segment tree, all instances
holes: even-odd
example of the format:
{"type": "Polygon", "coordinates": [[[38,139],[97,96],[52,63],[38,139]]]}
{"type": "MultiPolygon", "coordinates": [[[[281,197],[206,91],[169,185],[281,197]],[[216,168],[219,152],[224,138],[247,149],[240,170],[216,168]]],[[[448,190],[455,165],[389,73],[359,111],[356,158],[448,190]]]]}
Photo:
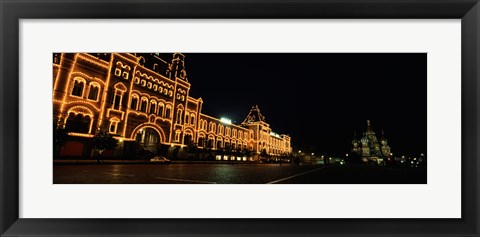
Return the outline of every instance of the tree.
{"type": "Polygon", "coordinates": [[[260,156],[268,160],[266,161],[269,161],[269,156],[266,150],[267,149],[262,149],[261,154],[260,152],[260,156]]]}
{"type": "Polygon", "coordinates": [[[250,148],[246,148],[245,150],[244,148],[244,154],[247,158],[247,160],[250,160],[251,157],[253,152],[250,148]]]}
{"type": "Polygon", "coordinates": [[[113,138],[113,136],[104,131],[99,131],[94,137],[92,147],[99,152],[99,156],[97,156],[97,163],[100,163],[100,158],[102,155],[103,151],[108,150],[114,149],[118,146],[118,142],[117,140],[113,138]]]}
{"type": "Polygon", "coordinates": [[[67,131],[63,128],[57,127],[54,123],[53,130],[53,136],[54,154],[54,158],[56,158],[59,156],[61,148],[66,141],[66,139],[68,136],[67,131]]]}
{"type": "Polygon", "coordinates": [[[191,155],[195,156],[196,160],[199,160],[200,150],[200,148],[198,148],[197,144],[193,143],[192,141],[188,146],[188,153],[191,155]]]}

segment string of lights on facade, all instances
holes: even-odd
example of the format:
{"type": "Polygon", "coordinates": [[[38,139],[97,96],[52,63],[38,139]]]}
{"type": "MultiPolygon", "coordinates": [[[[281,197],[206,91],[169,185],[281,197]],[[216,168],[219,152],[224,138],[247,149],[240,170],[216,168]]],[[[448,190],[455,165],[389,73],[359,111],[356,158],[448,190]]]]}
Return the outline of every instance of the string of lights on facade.
{"type": "MultiPolygon", "coordinates": [[[[200,148],[207,148],[213,150],[248,150],[253,153],[248,157],[241,157],[240,160],[254,161],[260,159],[260,154],[265,153],[271,156],[279,156],[292,153],[291,139],[288,135],[274,133],[257,105],[253,105],[242,124],[234,124],[229,118],[218,118],[202,113],[203,98],[194,98],[189,95],[191,85],[187,76],[184,54],[174,52],[172,61],[166,60],[156,53],[53,53],[53,109],[54,127],[66,129],[69,139],[61,148],[60,155],[66,157],[90,157],[93,151],[91,140],[100,131],[105,131],[118,140],[120,145],[115,149],[104,154],[114,157],[134,157],[140,149],[158,153],[162,148],[179,149],[194,145],[200,148]]],[[[229,157],[217,157],[217,159],[232,159],[229,157]]],[[[201,80],[199,77],[192,80],[201,80]]]]}

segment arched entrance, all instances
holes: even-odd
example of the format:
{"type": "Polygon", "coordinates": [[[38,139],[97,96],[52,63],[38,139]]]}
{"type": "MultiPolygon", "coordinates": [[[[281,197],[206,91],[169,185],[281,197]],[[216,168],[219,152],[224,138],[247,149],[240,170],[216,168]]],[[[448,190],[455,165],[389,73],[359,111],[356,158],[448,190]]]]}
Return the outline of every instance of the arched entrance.
{"type": "Polygon", "coordinates": [[[160,134],[155,130],[151,128],[147,127],[146,128],[140,129],[136,134],[135,139],[138,145],[143,148],[152,152],[157,152],[157,148],[159,147],[161,139],[160,138],[160,134]]]}
{"type": "Polygon", "coordinates": [[[193,137],[191,133],[186,133],[184,137],[184,145],[188,146],[192,146],[193,144],[193,137]]]}

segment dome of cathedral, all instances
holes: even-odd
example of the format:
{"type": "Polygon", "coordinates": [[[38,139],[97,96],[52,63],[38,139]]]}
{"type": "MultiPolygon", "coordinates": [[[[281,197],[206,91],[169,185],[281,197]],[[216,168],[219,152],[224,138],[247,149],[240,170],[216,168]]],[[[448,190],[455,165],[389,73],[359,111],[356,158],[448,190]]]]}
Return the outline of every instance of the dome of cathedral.
{"type": "Polygon", "coordinates": [[[369,140],[365,135],[361,140],[362,143],[368,143],[369,141],[369,140]]]}

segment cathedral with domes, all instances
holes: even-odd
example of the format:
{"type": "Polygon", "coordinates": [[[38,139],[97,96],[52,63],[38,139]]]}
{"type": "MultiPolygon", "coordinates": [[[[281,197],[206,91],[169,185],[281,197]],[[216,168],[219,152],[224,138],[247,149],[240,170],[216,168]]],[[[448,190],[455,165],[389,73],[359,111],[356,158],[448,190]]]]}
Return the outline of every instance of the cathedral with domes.
{"type": "Polygon", "coordinates": [[[390,146],[388,144],[387,140],[384,136],[383,129],[379,140],[372,128],[370,120],[367,120],[367,128],[363,135],[360,139],[356,138],[356,132],[352,141],[352,155],[360,160],[365,163],[369,163],[384,164],[387,159],[391,158],[392,155],[390,146]]]}

